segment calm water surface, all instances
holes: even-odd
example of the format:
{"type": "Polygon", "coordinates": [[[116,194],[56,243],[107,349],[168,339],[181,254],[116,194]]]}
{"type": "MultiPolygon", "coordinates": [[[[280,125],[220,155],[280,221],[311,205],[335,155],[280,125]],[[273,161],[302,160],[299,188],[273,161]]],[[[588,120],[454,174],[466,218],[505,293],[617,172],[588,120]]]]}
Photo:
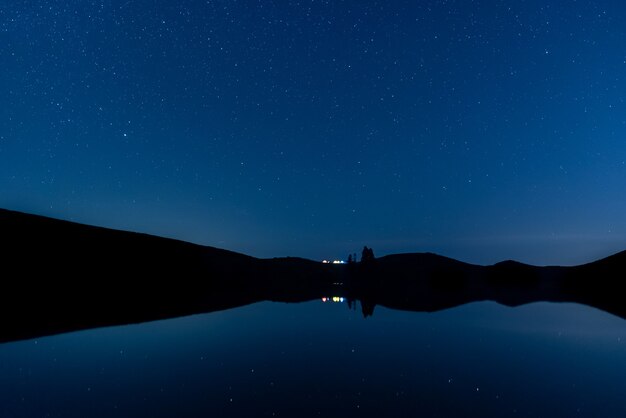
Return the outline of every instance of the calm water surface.
{"type": "Polygon", "coordinates": [[[0,417],[205,417],[308,416],[367,417],[371,416],[424,417],[626,417],[626,321],[595,309],[573,304],[536,303],[512,309],[489,302],[477,303],[435,313],[402,312],[377,307],[373,316],[364,319],[359,311],[349,310],[346,304],[316,301],[301,304],[261,303],[227,311],[138,325],[106,328],[0,345],[0,417]]]}

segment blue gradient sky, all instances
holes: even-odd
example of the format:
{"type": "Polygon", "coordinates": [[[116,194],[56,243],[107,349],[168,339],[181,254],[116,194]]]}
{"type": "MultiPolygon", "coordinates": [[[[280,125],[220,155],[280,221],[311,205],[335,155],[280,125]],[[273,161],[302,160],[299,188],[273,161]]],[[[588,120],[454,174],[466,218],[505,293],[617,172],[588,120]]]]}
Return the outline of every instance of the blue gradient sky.
{"type": "Polygon", "coordinates": [[[177,1],[6,1],[0,6],[0,206],[80,222],[161,235],[265,257],[290,255],[312,258],[341,257],[368,245],[379,255],[396,252],[430,251],[480,264],[511,258],[537,264],[577,264],[626,249],[626,4],[613,1],[584,1],[548,4],[542,1],[177,1]]]}

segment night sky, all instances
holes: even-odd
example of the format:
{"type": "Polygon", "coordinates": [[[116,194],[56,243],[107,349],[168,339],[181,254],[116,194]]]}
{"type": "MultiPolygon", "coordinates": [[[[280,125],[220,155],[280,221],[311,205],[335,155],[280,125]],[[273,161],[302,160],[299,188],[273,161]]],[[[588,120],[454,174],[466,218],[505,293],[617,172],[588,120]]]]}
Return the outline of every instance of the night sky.
{"type": "Polygon", "coordinates": [[[429,251],[482,265],[510,258],[537,264],[578,264],[626,249],[626,3],[619,1],[262,1],[4,0],[0,3],[0,207],[114,228],[144,232],[229,249],[261,257],[343,258],[367,245],[377,254],[429,251]]]}

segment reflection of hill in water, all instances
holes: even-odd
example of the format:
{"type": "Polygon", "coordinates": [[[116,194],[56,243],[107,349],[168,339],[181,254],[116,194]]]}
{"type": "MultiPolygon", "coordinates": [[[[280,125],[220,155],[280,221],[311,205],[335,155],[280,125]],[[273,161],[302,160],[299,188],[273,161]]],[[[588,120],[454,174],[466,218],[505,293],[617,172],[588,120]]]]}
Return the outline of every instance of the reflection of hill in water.
{"type": "Polygon", "coordinates": [[[536,267],[509,261],[486,267],[468,264],[433,254],[405,254],[382,257],[369,264],[327,265],[299,258],[258,259],[229,251],[146,235],[99,228],[14,212],[0,210],[0,227],[2,231],[2,300],[0,311],[0,340],[5,341],[101,326],[131,323],[231,308],[263,300],[297,302],[336,296],[352,301],[359,300],[364,314],[371,315],[377,305],[409,311],[436,311],[471,302],[489,300],[512,306],[538,301],[582,302],[626,319],[626,306],[621,291],[626,263],[626,251],[593,263],[575,267],[536,267]]]}

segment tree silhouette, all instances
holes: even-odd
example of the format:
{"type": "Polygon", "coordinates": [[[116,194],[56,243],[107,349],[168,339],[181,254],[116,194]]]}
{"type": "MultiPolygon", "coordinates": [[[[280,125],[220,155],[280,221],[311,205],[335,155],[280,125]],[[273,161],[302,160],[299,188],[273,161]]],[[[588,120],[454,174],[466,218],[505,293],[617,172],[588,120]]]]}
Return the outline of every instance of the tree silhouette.
{"type": "Polygon", "coordinates": [[[372,249],[366,246],[363,247],[361,261],[363,263],[368,263],[373,261],[374,259],[374,254],[372,249]]]}

